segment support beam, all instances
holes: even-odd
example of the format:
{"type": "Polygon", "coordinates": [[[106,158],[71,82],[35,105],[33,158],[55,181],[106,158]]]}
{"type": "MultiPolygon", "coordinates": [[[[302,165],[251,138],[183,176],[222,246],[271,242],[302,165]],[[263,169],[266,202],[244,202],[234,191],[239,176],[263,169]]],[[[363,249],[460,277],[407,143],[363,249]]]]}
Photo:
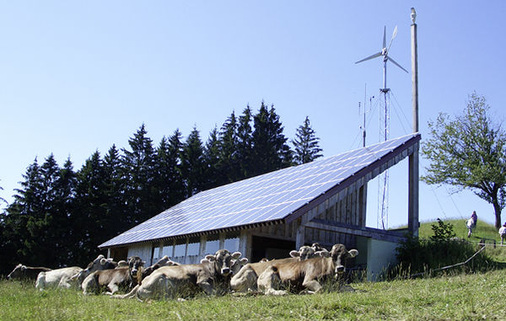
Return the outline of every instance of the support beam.
{"type": "MultiPolygon", "coordinates": [[[[419,144],[417,141],[413,152],[409,157],[409,177],[408,222],[408,229],[413,236],[418,236],[419,224],[419,144]]],[[[413,121],[413,132],[419,132],[418,115],[418,68],[417,45],[417,37],[416,12],[414,8],[411,8],[411,46],[412,68],[412,85],[413,121]]]]}
{"type": "Polygon", "coordinates": [[[418,143],[416,149],[413,154],[409,155],[409,168],[408,181],[409,179],[408,187],[409,191],[408,200],[408,229],[410,233],[414,236],[418,236],[419,224],[419,158],[418,143]]]}

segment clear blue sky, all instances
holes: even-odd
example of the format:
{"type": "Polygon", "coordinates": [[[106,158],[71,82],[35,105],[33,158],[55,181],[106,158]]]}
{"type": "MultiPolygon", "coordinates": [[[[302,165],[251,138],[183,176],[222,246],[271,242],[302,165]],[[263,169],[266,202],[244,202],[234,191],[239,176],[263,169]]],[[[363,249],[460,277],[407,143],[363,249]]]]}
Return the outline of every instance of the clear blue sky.
{"type": "MultiPolygon", "coordinates": [[[[382,82],[382,62],[380,58],[356,65],[354,62],[380,50],[385,24],[389,41],[396,24],[399,31],[389,54],[410,72],[410,9],[413,5],[417,11],[419,63],[420,127],[422,138],[427,137],[427,121],[435,118],[440,111],[458,115],[464,108],[469,94],[474,91],[486,97],[498,121],[504,121],[506,103],[505,60],[506,2],[502,1],[281,1],[95,1],[77,2],[55,1],[4,1],[0,3],[0,168],[0,196],[10,201],[27,167],[37,158],[41,164],[53,152],[60,165],[70,156],[76,171],[96,149],[103,154],[115,143],[119,148],[128,147],[128,140],[143,122],[155,144],[178,128],[186,137],[196,125],[204,142],[215,125],[220,127],[233,110],[239,113],[249,104],[256,112],[262,101],[274,105],[285,127],[285,135],[293,139],[297,128],[308,115],[326,156],[361,147],[359,102],[367,101],[367,144],[378,143],[381,102],[377,99],[382,82]]],[[[448,188],[437,188],[420,183],[420,220],[468,217],[476,209],[480,218],[493,222],[493,207],[469,192],[450,196],[448,188]]],[[[388,70],[388,86],[392,89],[391,138],[411,133],[411,76],[390,64],[388,70]]],[[[400,173],[391,172],[388,227],[398,226],[408,221],[404,203],[407,195],[405,180],[406,166],[400,164],[400,173]]],[[[376,206],[369,204],[368,226],[377,227],[376,206]]],[[[374,193],[371,187],[370,198],[377,198],[374,193]]]]}

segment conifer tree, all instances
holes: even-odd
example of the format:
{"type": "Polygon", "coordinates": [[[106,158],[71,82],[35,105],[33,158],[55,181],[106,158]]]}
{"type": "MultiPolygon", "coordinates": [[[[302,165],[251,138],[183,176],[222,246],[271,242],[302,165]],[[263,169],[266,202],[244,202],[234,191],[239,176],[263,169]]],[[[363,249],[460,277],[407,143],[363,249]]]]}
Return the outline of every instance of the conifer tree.
{"type": "Polygon", "coordinates": [[[292,142],[295,148],[294,156],[294,160],[296,164],[302,164],[310,162],[318,158],[324,156],[321,154],[322,150],[319,146],[319,138],[317,138],[314,131],[311,126],[308,115],[306,116],[303,125],[299,126],[296,132],[296,138],[292,142]]]}
{"type": "Polygon", "coordinates": [[[283,127],[273,106],[268,110],[266,105],[262,102],[259,112],[254,117],[254,130],[252,135],[253,143],[254,167],[251,172],[253,176],[284,168],[292,165],[292,152],[287,144],[287,139],[283,133],[283,127]]]}
{"type": "Polygon", "coordinates": [[[216,126],[211,132],[205,146],[204,150],[204,154],[205,174],[206,180],[203,186],[204,191],[205,190],[219,186],[225,183],[224,176],[220,171],[219,167],[220,159],[220,142],[218,136],[218,131],[216,126]]]}
{"type": "Polygon", "coordinates": [[[169,207],[179,203],[185,199],[185,184],[182,173],[182,159],[183,149],[182,134],[177,128],[169,138],[167,166],[168,170],[170,196],[169,197],[168,202],[169,207]]]}
{"type": "Polygon", "coordinates": [[[236,181],[242,177],[240,173],[240,167],[237,156],[238,145],[237,130],[238,126],[237,119],[234,111],[222,126],[220,130],[220,157],[219,170],[226,177],[226,181],[223,183],[228,183],[236,181]]]}
{"type": "MultiPolygon", "coordinates": [[[[84,265],[96,252],[98,245],[107,240],[109,236],[114,236],[116,231],[112,221],[114,219],[110,214],[111,200],[108,191],[108,187],[109,179],[107,175],[106,169],[98,151],[96,151],[85,163],[77,175],[76,200],[78,210],[75,212],[73,241],[79,249],[79,252],[75,254],[74,262],[84,265]],[[109,231],[112,227],[113,231],[109,231]]],[[[115,220],[115,224],[120,225],[121,222],[115,220]]]]}
{"type": "Polygon", "coordinates": [[[155,153],[152,145],[152,141],[147,135],[144,123],[129,141],[130,150],[124,149],[123,151],[124,155],[122,160],[123,166],[123,177],[126,189],[125,191],[127,199],[129,210],[127,218],[127,222],[133,226],[151,217],[156,214],[156,210],[153,206],[154,197],[159,194],[152,190],[155,173],[154,167],[155,153]]]}
{"type": "Polygon", "coordinates": [[[73,169],[73,165],[69,157],[56,176],[56,180],[53,187],[54,194],[53,209],[51,213],[52,217],[52,222],[50,227],[49,244],[53,246],[54,262],[57,266],[62,266],[74,263],[72,259],[76,248],[70,241],[73,237],[74,229],[72,229],[73,221],[78,214],[75,209],[76,174],[73,169]]]}
{"type": "Polygon", "coordinates": [[[183,149],[182,166],[183,174],[186,184],[186,196],[190,197],[202,190],[202,188],[205,184],[203,175],[205,170],[204,163],[204,151],[200,137],[199,131],[194,127],[187,139],[184,145],[183,149]]]}
{"type": "Polygon", "coordinates": [[[253,119],[251,109],[249,104],[244,110],[242,115],[239,118],[237,129],[237,161],[240,167],[240,175],[239,179],[251,177],[252,170],[253,164],[252,159],[253,147],[252,128],[251,124],[253,119]]]}

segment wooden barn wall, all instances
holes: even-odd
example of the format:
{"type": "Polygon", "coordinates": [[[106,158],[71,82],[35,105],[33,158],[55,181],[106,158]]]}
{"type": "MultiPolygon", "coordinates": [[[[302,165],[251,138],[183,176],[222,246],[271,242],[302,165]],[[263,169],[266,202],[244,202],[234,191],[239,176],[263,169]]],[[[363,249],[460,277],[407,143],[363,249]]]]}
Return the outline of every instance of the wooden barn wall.
{"type": "MultiPolygon", "coordinates": [[[[309,216],[324,220],[364,227],[365,225],[366,187],[362,186],[352,186],[333,196],[315,208],[310,211],[309,216]]],[[[327,247],[337,243],[345,244],[348,247],[356,247],[356,236],[351,234],[337,233],[332,231],[306,227],[304,238],[306,244],[317,242],[327,247]]]]}

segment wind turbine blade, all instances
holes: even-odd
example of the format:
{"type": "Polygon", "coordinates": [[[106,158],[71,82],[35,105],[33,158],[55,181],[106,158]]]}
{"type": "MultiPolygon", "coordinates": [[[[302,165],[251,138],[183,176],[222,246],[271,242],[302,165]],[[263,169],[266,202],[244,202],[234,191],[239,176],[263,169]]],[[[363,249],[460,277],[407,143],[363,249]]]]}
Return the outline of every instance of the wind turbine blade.
{"type": "Polygon", "coordinates": [[[384,30],[383,41],[383,47],[381,48],[386,48],[386,26],[384,26],[384,30]]]}
{"type": "Polygon", "coordinates": [[[378,52],[378,53],[372,55],[356,62],[354,63],[356,64],[360,63],[364,61],[372,59],[378,57],[382,56],[382,52],[378,52]]]}
{"type": "Polygon", "coordinates": [[[407,73],[410,73],[405,69],[403,67],[390,57],[388,57],[389,62],[390,61],[397,66],[407,73]]]}
{"type": "Polygon", "coordinates": [[[393,32],[392,39],[392,40],[396,37],[398,29],[397,25],[396,25],[393,32]]]}
{"type": "Polygon", "coordinates": [[[395,26],[392,36],[390,43],[388,47],[387,53],[389,51],[393,41],[397,34],[397,26],[395,26]]]}

